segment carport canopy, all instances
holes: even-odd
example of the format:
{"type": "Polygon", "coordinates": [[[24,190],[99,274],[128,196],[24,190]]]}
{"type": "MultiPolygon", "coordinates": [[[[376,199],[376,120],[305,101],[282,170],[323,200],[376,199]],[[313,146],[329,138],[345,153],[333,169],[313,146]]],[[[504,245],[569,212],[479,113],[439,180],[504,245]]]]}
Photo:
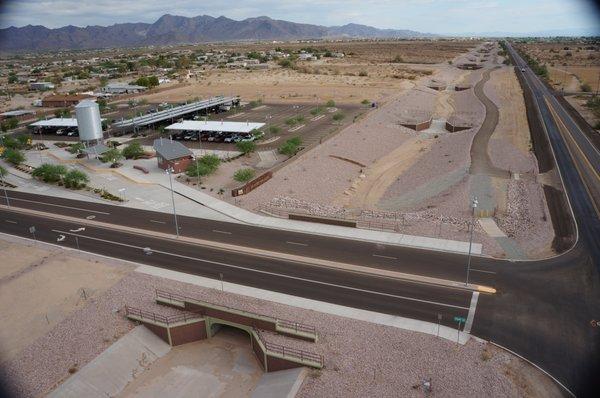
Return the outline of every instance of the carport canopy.
{"type": "Polygon", "coordinates": [[[228,133],[237,133],[242,134],[249,133],[253,130],[262,128],[266,123],[242,122],[207,121],[194,121],[187,120],[167,126],[165,130],[196,131],[225,132],[228,133]]]}
{"type": "Polygon", "coordinates": [[[58,128],[63,127],[76,127],[78,126],[76,118],[53,118],[51,119],[41,120],[28,125],[34,127],[54,127],[58,128]]]}

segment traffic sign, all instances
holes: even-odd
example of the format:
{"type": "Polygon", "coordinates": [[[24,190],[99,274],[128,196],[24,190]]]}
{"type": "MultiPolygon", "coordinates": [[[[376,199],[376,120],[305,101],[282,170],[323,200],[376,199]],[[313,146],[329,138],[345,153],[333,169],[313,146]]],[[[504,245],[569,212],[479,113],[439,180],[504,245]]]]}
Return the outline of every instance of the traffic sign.
{"type": "Polygon", "coordinates": [[[31,226],[29,229],[29,232],[33,234],[37,231],[36,230],[35,226],[31,226]]]}
{"type": "Polygon", "coordinates": [[[467,320],[463,317],[455,316],[454,319],[455,322],[461,323],[465,323],[466,321],[467,320]]]}

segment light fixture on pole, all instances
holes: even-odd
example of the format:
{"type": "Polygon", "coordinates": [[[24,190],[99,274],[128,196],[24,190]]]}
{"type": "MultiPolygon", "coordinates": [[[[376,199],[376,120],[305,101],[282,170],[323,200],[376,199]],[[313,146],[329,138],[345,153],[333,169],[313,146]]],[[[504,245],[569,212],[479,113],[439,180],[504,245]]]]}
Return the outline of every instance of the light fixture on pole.
{"type": "Polygon", "coordinates": [[[478,205],[478,200],[476,196],[472,198],[471,207],[472,207],[471,224],[470,237],[468,254],[467,271],[466,281],[465,285],[469,285],[469,279],[471,263],[471,255],[473,236],[474,227],[475,211],[478,205]]]}
{"type": "Polygon", "coordinates": [[[172,174],[175,170],[171,167],[169,167],[166,171],[166,172],[169,176],[170,187],[171,193],[173,210],[174,220],[176,232],[176,236],[179,237],[179,230],[177,216],[176,212],[174,196],[172,180],[172,174]]]}

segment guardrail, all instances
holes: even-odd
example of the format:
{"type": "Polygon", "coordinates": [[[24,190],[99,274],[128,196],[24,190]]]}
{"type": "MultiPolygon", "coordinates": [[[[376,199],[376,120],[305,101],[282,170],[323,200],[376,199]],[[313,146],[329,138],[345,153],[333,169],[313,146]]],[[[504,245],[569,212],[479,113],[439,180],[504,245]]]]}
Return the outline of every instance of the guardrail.
{"type": "Polygon", "coordinates": [[[284,358],[298,361],[302,363],[310,362],[318,364],[322,368],[324,364],[324,359],[322,355],[311,352],[285,346],[275,343],[266,342],[259,331],[255,327],[253,330],[263,346],[265,347],[266,353],[276,353],[284,358]]]}
{"type": "Polygon", "coordinates": [[[159,289],[156,289],[156,297],[172,301],[174,300],[183,302],[190,301],[194,301],[206,304],[215,307],[238,313],[243,312],[250,314],[250,316],[259,318],[265,318],[273,322],[277,326],[298,332],[316,335],[316,328],[313,326],[289,320],[276,318],[271,316],[244,310],[234,308],[222,305],[211,303],[205,300],[202,300],[187,296],[159,289]]]}
{"type": "Polygon", "coordinates": [[[140,318],[140,320],[145,320],[152,321],[158,323],[162,323],[168,326],[174,323],[185,322],[193,320],[198,320],[202,319],[202,315],[186,312],[180,314],[168,315],[163,315],[152,312],[129,306],[125,306],[125,312],[127,317],[132,316],[140,318]]]}

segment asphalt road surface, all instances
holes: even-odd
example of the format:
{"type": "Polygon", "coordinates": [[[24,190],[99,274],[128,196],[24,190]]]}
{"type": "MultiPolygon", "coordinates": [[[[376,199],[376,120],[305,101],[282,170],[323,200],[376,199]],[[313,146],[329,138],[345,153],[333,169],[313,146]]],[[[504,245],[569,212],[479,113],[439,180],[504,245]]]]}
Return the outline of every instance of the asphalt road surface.
{"type": "MultiPolygon", "coordinates": [[[[600,249],[600,230],[594,186],[600,163],[595,162],[594,148],[589,148],[581,131],[551,93],[509,47],[519,69],[524,68],[528,89],[532,91],[537,112],[549,137],[577,223],[579,238],[575,247],[559,256],[546,260],[519,262],[476,257],[473,262],[472,282],[496,287],[498,293],[480,295],[472,329],[472,334],[501,345],[527,358],[548,372],[577,396],[599,396],[600,328],[592,326],[591,321],[600,319],[600,249]]],[[[29,226],[36,226],[36,239],[55,243],[60,234],[66,237],[61,243],[72,247],[78,243],[83,250],[214,278],[221,272],[228,281],[345,305],[436,322],[438,312],[443,315],[443,323],[453,327],[452,318],[457,315],[467,317],[471,293],[464,290],[425,285],[271,259],[258,259],[243,253],[226,252],[184,243],[88,226],[84,232],[74,233],[80,224],[1,209],[0,214],[0,232],[30,237],[29,226]],[[153,255],[144,255],[143,247],[152,247],[153,255]]],[[[465,281],[466,257],[461,255],[262,228],[239,224],[180,217],[181,234],[209,240],[288,253],[459,281],[465,281]]],[[[11,206],[36,210],[168,233],[174,232],[172,215],[8,191],[11,206]]]]}

